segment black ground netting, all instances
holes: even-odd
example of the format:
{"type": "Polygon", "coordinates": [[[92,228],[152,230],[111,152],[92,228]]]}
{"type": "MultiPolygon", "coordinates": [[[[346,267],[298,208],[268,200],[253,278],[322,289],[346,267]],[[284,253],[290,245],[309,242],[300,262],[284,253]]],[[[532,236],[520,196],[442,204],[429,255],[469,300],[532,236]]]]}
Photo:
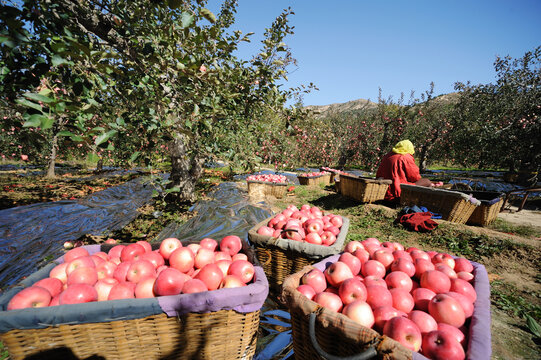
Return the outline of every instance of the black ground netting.
{"type": "Polygon", "coordinates": [[[140,207],[151,200],[152,188],[144,186],[140,179],[135,179],[122,185],[97,192],[78,200],[68,200],[35,204],[7,209],[0,211],[0,289],[15,283],[23,277],[31,274],[50,260],[63,255],[63,243],[68,240],[74,240],[86,234],[101,235],[123,228],[137,216],[136,209],[140,207]]]}

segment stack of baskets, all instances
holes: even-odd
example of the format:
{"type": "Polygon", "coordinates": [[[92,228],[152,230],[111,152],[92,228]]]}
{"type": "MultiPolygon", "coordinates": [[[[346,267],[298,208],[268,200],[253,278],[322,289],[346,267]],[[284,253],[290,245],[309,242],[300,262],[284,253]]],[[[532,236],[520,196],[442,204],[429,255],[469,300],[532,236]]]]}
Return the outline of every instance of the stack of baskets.
{"type": "Polygon", "coordinates": [[[504,194],[499,192],[481,191],[460,191],[471,196],[480,201],[480,205],[475,209],[467,221],[468,225],[487,226],[495,221],[501,209],[503,202],[504,194]]]}
{"type": "Polygon", "coordinates": [[[254,244],[257,257],[266,274],[269,284],[269,288],[274,292],[280,291],[283,281],[285,277],[302,269],[307,265],[312,264],[326,257],[337,253],[341,251],[349,228],[349,219],[342,217],[343,223],[335,243],[330,246],[326,246],[318,245],[286,239],[272,237],[258,234],[257,231],[260,227],[267,225],[272,216],[253,227],[248,234],[249,240],[254,244]]]}
{"type": "MultiPolygon", "coordinates": [[[[250,359],[255,353],[260,310],[268,294],[268,283],[262,268],[258,265],[253,250],[244,242],[243,249],[250,261],[256,265],[255,282],[244,287],[146,299],[129,299],[6,311],[0,312],[0,339],[8,349],[11,359],[79,359],[97,357],[122,360],[129,359],[161,359],[165,358],[186,359],[250,359]]],[[[60,258],[32,275],[0,297],[0,307],[5,310],[8,302],[18,291],[48,276],[50,270],[64,260],[60,258]]],[[[86,246],[91,254],[101,250],[99,245],[86,246]]]]}
{"type": "Polygon", "coordinates": [[[412,206],[414,205],[426,207],[430,212],[441,214],[443,220],[462,224],[466,223],[472,214],[480,204],[480,201],[469,195],[456,191],[412,185],[401,184],[401,191],[400,204],[403,206],[412,206]]]}
{"type": "Polygon", "coordinates": [[[340,174],[340,191],[342,195],[349,197],[364,203],[370,203],[384,199],[388,186],[393,182],[390,180],[383,180],[385,179],[378,180],[370,178],[361,177],[349,174],[340,174]]]}

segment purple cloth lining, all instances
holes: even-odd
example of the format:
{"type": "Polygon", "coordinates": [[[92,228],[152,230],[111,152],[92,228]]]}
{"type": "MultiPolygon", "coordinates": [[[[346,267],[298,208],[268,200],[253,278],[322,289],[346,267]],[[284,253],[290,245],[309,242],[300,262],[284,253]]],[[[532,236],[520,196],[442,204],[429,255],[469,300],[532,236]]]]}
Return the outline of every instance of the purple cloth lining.
{"type": "MultiPolygon", "coordinates": [[[[491,323],[490,300],[490,285],[486,269],[483,265],[476,262],[470,261],[474,268],[473,272],[474,276],[474,287],[477,293],[477,299],[474,305],[474,312],[470,321],[468,346],[466,352],[466,359],[482,360],[490,360],[492,351],[491,338],[491,323]]],[[[322,271],[323,271],[331,264],[339,260],[340,253],[332,256],[328,257],[317,263],[312,265],[322,271]]],[[[427,360],[427,358],[418,352],[413,352],[413,360],[427,360]]]]}
{"type": "Polygon", "coordinates": [[[157,297],[159,305],[168,316],[174,316],[192,312],[202,313],[223,310],[234,310],[243,313],[253,312],[259,310],[262,306],[268,294],[269,285],[263,270],[260,266],[255,266],[254,283],[238,288],[228,288],[192,294],[185,294],[170,296],[165,296],[157,297]]]}

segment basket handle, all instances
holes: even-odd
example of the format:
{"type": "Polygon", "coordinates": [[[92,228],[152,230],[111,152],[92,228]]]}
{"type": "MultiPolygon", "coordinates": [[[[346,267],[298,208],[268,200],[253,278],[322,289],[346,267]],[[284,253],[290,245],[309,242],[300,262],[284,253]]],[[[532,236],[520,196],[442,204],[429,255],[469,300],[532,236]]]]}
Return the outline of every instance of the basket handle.
{"type": "Polygon", "coordinates": [[[260,249],[265,252],[268,257],[266,261],[261,264],[262,266],[266,266],[267,265],[271,262],[272,256],[272,255],[268,249],[262,248],[260,249]]]}
{"type": "Polygon", "coordinates": [[[315,329],[316,313],[312,312],[309,318],[309,334],[312,345],[318,354],[318,355],[327,360],[366,360],[375,357],[377,354],[376,348],[372,347],[367,348],[364,352],[355,355],[344,357],[335,356],[327,353],[321,348],[317,341],[315,333],[315,329]]]}

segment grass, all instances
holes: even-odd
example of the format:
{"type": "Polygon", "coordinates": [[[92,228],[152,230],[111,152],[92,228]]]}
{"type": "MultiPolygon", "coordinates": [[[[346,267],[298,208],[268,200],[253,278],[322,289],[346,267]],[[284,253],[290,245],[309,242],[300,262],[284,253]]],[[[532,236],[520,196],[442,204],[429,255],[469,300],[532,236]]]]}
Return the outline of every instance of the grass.
{"type": "Polygon", "coordinates": [[[494,223],[489,226],[490,229],[501,232],[509,234],[516,235],[524,237],[528,237],[539,236],[539,231],[534,228],[527,226],[522,225],[516,226],[518,225],[513,225],[501,219],[497,219],[494,223]]]}

